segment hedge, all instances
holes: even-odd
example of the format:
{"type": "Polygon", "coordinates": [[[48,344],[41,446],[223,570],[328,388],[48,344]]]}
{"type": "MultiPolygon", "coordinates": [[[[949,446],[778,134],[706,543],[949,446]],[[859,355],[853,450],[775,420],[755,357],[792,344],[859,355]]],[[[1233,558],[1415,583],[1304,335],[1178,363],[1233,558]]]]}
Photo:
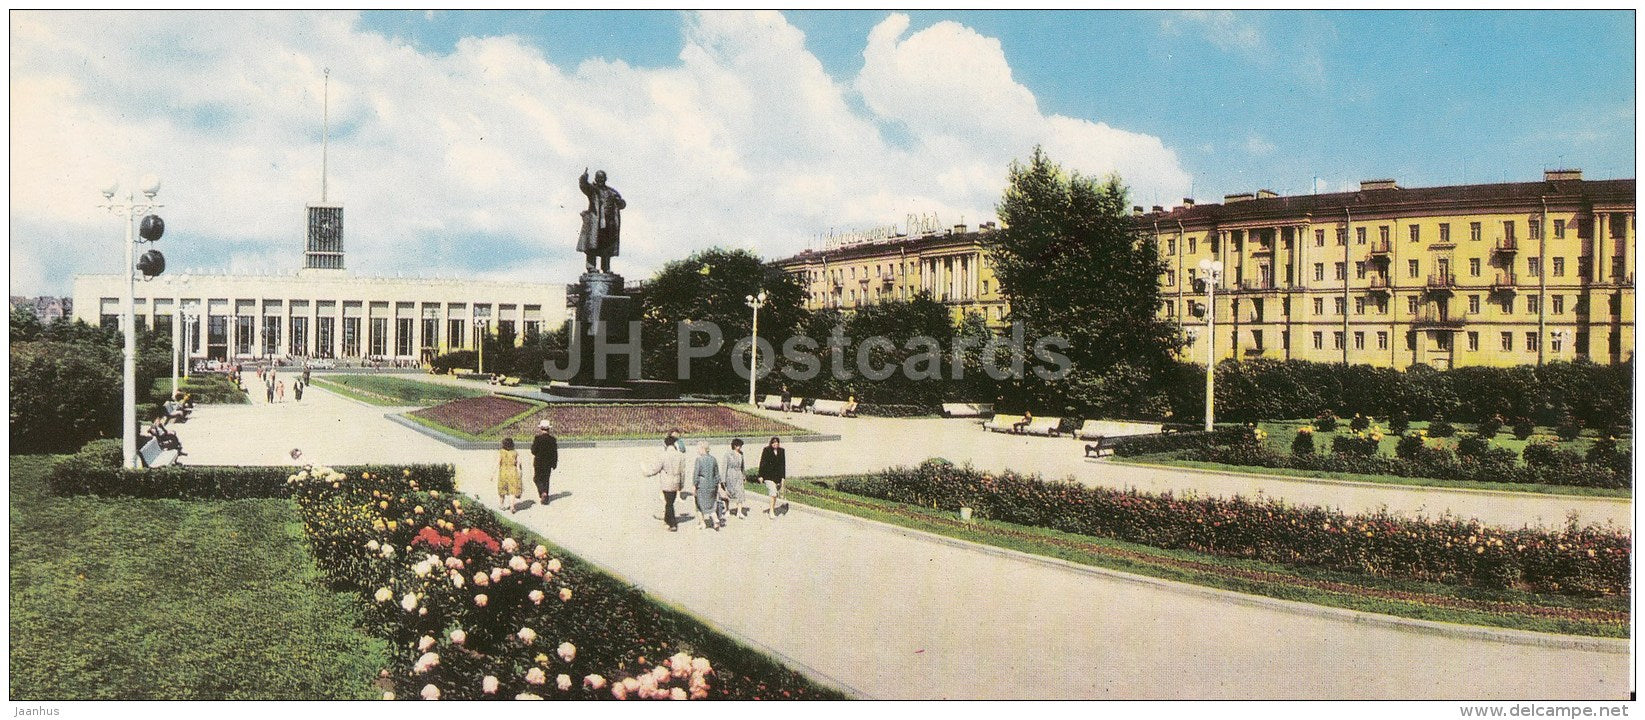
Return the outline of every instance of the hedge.
{"type": "MultiPolygon", "coordinates": [[[[1581,456],[1571,453],[1572,461],[1555,464],[1520,464],[1513,462],[1511,451],[1505,453],[1489,452],[1479,457],[1458,457],[1446,450],[1426,447],[1405,457],[1391,457],[1383,455],[1358,455],[1339,452],[1309,455],[1279,454],[1260,447],[1242,444],[1199,447],[1185,456],[1189,459],[1235,465],[1331,472],[1338,472],[1486,482],[1623,489],[1631,487],[1631,473],[1603,466],[1580,462],[1581,456]]],[[[1528,445],[1526,460],[1531,461],[1535,454],[1528,445]]]]}
{"type": "Polygon", "coordinates": [[[1112,440],[1115,456],[1131,456],[1202,448],[1235,442],[1246,436],[1248,429],[1243,427],[1219,427],[1210,432],[1200,431],[1185,431],[1167,434],[1154,434],[1120,437],[1112,440]]]}
{"type": "MultiPolygon", "coordinates": [[[[51,493],[59,496],[88,495],[158,499],[226,499],[286,497],[289,493],[287,482],[293,468],[278,466],[170,466],[165,468],[132,470],[122,467],[120,440],[103,440],[90,443],[78,453],[65,457],[54,466],[48,478],[51,493]]],[[[378,476],[399,478],[396,483],[450,492],[454,487],[455,469],[450,465],[416,465],[367,465],[342,468],[350,473],[368,472],[378,476]]]]}
{"type": "Polygon", "coordinates": [[[865,416],[888,417],[897,418],[939,414],[938,408],[922,405],[908,404],[859,403],[856,413],[865,416]]]}
{"type": "Polygon", "coordinates": [[[953,511],[969,506],[978,517],[1166,548],[1384,577],[1494,588],[1523,587],[1536,591],[1584,596],[1625,595],[1630,592],[1631,534],[1571,526],[1555,533],[1532,529],[1505,530],[1447,516],[1433,520],[1403,518],[1384,512],[1359,516],[1317,507],[1292,506],[1274,498],[1202,498],[1083,486],[1072,481],[1051,482],[1009,472],[997,475],[936,463],[841,480],[836,488],[847,493],[953,511]]]}

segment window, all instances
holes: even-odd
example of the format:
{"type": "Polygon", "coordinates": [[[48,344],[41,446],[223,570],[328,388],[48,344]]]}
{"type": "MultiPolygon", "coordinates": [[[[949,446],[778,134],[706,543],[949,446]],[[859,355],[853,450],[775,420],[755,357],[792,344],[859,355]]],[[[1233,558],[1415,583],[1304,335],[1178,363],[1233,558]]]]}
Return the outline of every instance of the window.
{"type": "Polygon", "coordinates": [[[1344,262],[1336,262],[1334,265],[1334,275],[1336,280],[1346,280],[1346,268],[1344,262]]]}
{"type": "Polygon", "coordinates": [[[1319,281],[1323,281],[1324,271],[1324,267],[1323,263],[1314,263],[1314,280],[1319,281]]]}
{"type": "Polygon", "coordinates": [[[1313,298],[1313,312],[1316,316],[1324,314],[1323,307],[1323,298],[1313,298]]]}
{"type": "Polygon", "coordinates": [[[1318,350],[1323,349],[1323,333],[1320,331],[1314,331],[1312,334],[1312,341],[1313,349],[1318,350]]]}
{"type": "Polygon", "coordinates": [[[1335,315],[1341,316],[1346,314],[1346,303],[1344,298],[1338,297],[1333,298],[1333,306],[1335,315]]]}
{"type": "Polygon", "coordinates": [[[1355,297],[1355,315],[1363,315],[1365,310],[1365,299],[1362,297],[1355,297]]]}
{"type": "Polygon", "coordinates": [[[1384,243],[1388,243],[1390,240],[1390,226],[1383,225],[1385,226],[1379,226],[1379,239],[1384,243]]]}
{"type": "Polygon", "coordinates": [[[1355,271],[1356,279],[1364,279],[1366,276],[1366,263],[1363,261],[1355,261],[1355,271]]]}
{"type": "Polygon", "coordinates": [[[1566,222],[1560,218],[1553,221],[1553,236],[1557,239],[1562,239],[1565,237],[1566,229],[1566,222]]]}
{"type": "Polygon", "coordinates": [[[1537,277],[1540,276],[1541,267],[1540,258],[1534,257],[1528,257],[1527,262],[1528,274],[1533,277],[1537,277]]]}
{"type": "Polygon", "coordinates": [[[1469,351],[1476,352],[1479,350],[1479,333],[1476,331],[1469,331],[1467,334],[1467,346],[1469,351]]]}
{"type": "Polygon", "coordinates": [[[1353,336],[1354,350],[1364,350],[1364,341],[1365,339],[1363,331],[1354,331],[1353,336]]]}
{"type": "Polygon", "coordinates": [[[1435,338],[1439,350],[1448,352],[1451,348],[1451,334],[1447,333],[1439,333],[1435,338]]]}
{"type": "Polygon", "coordinates": [[[1480,311],[1480,295],[1470,295],[1468,299],[1469,314],[1478,314],[1480,311]]]}
{"type": "Polygon", "coordinates": [[[1612,258],[1612,265],[1611,276],[1613,280],[1618,280],[1624,277],[1625,273],[1625,256],[1617,256],[1612,258]]]}
{"type": "Polygon", "coordinates": [[[1283,330],[1280,334],[1283,349],[1287,351],[1291,350],[1290,334],[1289,330],[1283,330]]]}
{"type": "Polygon", "coordinates": [[[371,355],[376,356],[382,356],[387,354],[388,318],[370,318],[370,335],[369,344],[371,355]]]}
{"type": "Polygon", "coordinates": [[[1469,263],[1470,275],[1473,277],[1479,277],[1481,273],[1481,258],[1470,258],[1469,263]]]}
{"type": "Polygon", "coordinates": [[[1610,237],[1617,240],[1626,239],[1627,222],[1629,217],[1627,213],[1613,213],[1609,215],[1610,237]]]}
{"type": "Polygon", "coordinates": [[[1408,314],[1413,316],[1417,314],[1419,310],[1419,300],[1417,296],[1408,297],[1408,314]]]}
{"type": "Polygon", "coordinates": [[[290,337],[289,354],[302,356],[308,354],[308,317],[294,316],[290,318],[290,337]]]}
{"type": "Polygon", "coordinates": [[[1356,245],[1362,245],[1366,244],[1366,236],[1367,238],[1366,228],[1360,227],[1356,229],[1356,245]]]}
{"type": "Polygon", "coordinates": [[[1558,332],[1551,334],[1550,343],[1552,352],[1559,353],[1562,351],[1562,337],[1558,332]]]}
{"type": "Polygon", "coordinates": [[[1344,333],[1341,331],[1333,331],[1333,349],[1340,350],[1344,348],[1344,333]]]}
{"type": "Polygon", "coordinates": [[[343,322],[343,357],[360,357],[360,317],[344,317],[343,322]]]}
{"type": "Polygon", "coordinates": [[[1377,300],[1377,312],[1384,315],[1388,313],[1387,297],[1379,297],[1377,300]]]}
{"type": "Polygon", "coordinates": [[[329,358],[333,356],[335,344],[335,318],[331,317],[317,317],[315,356],[329,358]]]}
{"type": "Polygon", "coordinates": [[[1551,297],[1551,303],[1552,313],[1558,315],[1564,314],[1564,296],[1556,295],[1551,297]]]}
{"type": "Polygon", "coordinates": [[[1281,298],[1282,304],[1282,314],[1289,317],[1291,313],[1291,298],[1288,296],[1281,298]]]}
{"type": "Polygon", "coordinates": [[[255,331],[255,319],[250,316],[236,316],[235,329],[235,337],[236,355],[251,355],[255,331]]]}
{"type": "Polygon", "coordinates": [[[1527,301],[1526,305],[1528,313],[1534,315],[1538,313],[1540,308],[1540,296],[1533,294],[1527,296],[1527,301]]]}
{"type": "MultiPolygon", "coordinates": [[[[426,348],[438,348],[438,318],[424,318],[422,324],[422,332],[421,347],[426,348]]],[[[528,321],[527,326],[527,335],[535,334],[532,321],[528,321]]]]}
{"type": "Polygon", "coordinates": [[[1478,241],[1482,239],[1482,223],[1478,222],[1472,222],[1470,225],[1470,241],[1478,241]]]}
{"type": "Polygon", "coordinates": [[[1513,340],[1512,332],[1508,331],[1502,331],[1500,334],[1500,350],[1505,352],[1512,351],[1513,340]]]}
{"type": "Polygon", "coordinates": [[[1377,348],[1380,350],[1384,350],[1388,349],[1388,331],[1377,331],[1377,348]]]}
{"type": "Polygon", "coordinates": [[[1417,343],[1417,333],[1414,331],[1407,331],[1405,335],[1406,345],[1406,350],[1415,352],[1417,343]]]}
{"type": "Polygon", "coordinates": [[[1577,276],[1584,279],[1590,278],[1592,273],[1592,258],[1586,257],[1578,257],[1578,265],[1577,276]]]}
{"type": "Polygon", "coordinates": [[[1420,242],[1420,226],[1416,224],[1412,224],[1408,226],[1409,234],[1409,240],[1412,242],[1420,242]]]}
{"type": "Polygon", "coordinates": [[[1177,241],[1173,238],[1167,240],[1167,251],[1169,255],[1176,255],[1177,251],[1177,241]]]}
{"type": "Polygon", "coordinates": [[[1555,277],[1563,277],[1565,273],[1565,259],[1562,257],[1554,257],[1552,260],[1552,275],[1555,277]]]}
{"type": "Polygon", "coordinates": [[[449,319],[447,323],[447,338],[448,348],[452,350],[464,349],[465,339],[465,322],[460,319],[449,319]]]}
{"type": "Polygon", "coordinates": [[[1197,238],[1189,238],[1189,254],[1197,254],[1197,238]]]}
{"type": "Polygon", "coordinates": [[[1515,221],[1503,221],[1503,233],[1504,239],[1512,241],[1512,240],[1516,239],[1516,225],[1515,221]]]}
{"type": "Polygon", "coordinates": [[[1251,330],[1253,342],[1253,347],[1260,351],[1264,349],[1263,335],[1263,331],[1259,329],[1251,330]]]}
{"type": "Polygon", "coordinates": [[[1539,350],[1540,342],[1540,336],[1535,331],[1525,332],[1526,348],[1526,352],[1535,352],[1539,350]]]}
{"type": "Polygon", "coordinates": [[[405,317],[396,319],[396,336],[395,341],[396,355],[405,357],[414,355],[413,342],[414,318],[405,317]]]}
{"type": "Polygon", "coordinates": [[[1325,232],[1322,228],[1315,230],[1315,243],[1316,247],[1324,247],[1325,243],[1325,232]]]}
{"type": "Polygon", "coordinates": [[[1420,267],[1419,260],[1415,259],[1408,259],[1408,277],[1413,278],[1419,277],[1420,271],[1420,267]]]}
{"type": "Polygon", "coordinates": [[[1450,223],[1441,223],[1439,226],[1439,243],[1448,243],[1451,241],[1450,234],[1450,223]]]}
{"type": "Polygon", "coordinates": [[[1542,235],[1542,225],[1541,218],[1533,216],[1528,219],[1527,225],[1528,227],[1528,238],[1534,240],[1541,239],[1542,235]]]}
{"type": "Polygon", "coordinates": [[[1504,297],[1501,303],[1501,311],[1506,314],[1511,314],[1514,310],[1514,299],[1512,295],[1504,297]]]}

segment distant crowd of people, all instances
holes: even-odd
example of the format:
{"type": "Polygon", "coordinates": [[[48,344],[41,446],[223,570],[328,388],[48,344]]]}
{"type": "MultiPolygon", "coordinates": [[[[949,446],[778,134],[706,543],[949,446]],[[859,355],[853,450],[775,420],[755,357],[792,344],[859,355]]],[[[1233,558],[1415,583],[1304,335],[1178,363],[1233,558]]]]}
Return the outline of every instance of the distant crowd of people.
{"type": "MultiPolygon", "coordinates": [[[[266,401],[270,403],[285,402],[287,386],[286,381],[280,378],[278,368],[259,365],[255,369],[258,380],[264,384],[266,401]]],[[[291,388],[294,401],[300,402],[303,397],[304,391],[309,384],[311,371],[308,367],[304,367],[300,375],[292,381],[291,388]]],[[[244,380],[239,377],[244,372],[243,367],[237,366],[235,376],[238,384],[243,384],[244,380]]]]}

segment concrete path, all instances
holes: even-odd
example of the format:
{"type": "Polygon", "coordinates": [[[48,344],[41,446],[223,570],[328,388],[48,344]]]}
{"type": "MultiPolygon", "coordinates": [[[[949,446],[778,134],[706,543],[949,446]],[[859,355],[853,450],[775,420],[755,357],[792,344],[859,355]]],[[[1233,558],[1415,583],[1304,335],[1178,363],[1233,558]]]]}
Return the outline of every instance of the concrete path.
{"type": "MultiPolygon", "coordinates": [[[[842,687],[873,698],[1620,698],[1629,694],[1627,654],[1438,634],[1308,608],[1028,559],[821,512],[797,509],[772,520],[757,513],[721,531],[665,531],[654,481],[637,475],[646,450],[610,448],[563,451],[551,505],[522,509],[515,518],[578,554],[842,687]]],[[[319,463],[450,462],[458,466],[460,488],[493,503],[492,450],[459,451],[382,418],[385,411],[312,388],[302,403],[202,406],[180,431],[192,463],[288,464],[292,446],[319,463]]],[[[1021,438],[985,438],[962,422],[805,418],[802,424],[848,435],[846,441],[792,447],[791,470],[799,474],[849,471],[939,455],[989,466],[1034,462],[1039,446],[1021,438]]]]}

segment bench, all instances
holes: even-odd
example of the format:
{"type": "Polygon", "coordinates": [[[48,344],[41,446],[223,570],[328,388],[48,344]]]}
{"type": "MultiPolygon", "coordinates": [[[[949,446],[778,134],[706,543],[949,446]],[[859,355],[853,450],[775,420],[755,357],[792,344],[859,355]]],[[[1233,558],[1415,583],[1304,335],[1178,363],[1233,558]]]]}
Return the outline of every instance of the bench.
{"type": "Polygon", "coordinates": [[[186,422],[192,410],[193,409],[177,401],[168,401],[163,404],[163,409],[168,421],[186,422]]]}
{"type": "Polygon", "coordinates": [[[1095,443],[1087,443],[1084,447],[1084,456],[1101,458],[1114,455],[1114,448],[1119,445],[1122,438],[1127,436],[1102,437],[1098,436],[1095,443]]]}
{"type": "Polygon", "coordinates": [[[1158,434],[1164,431],[1164,425],[1157,423],[1147,423],[1104,420],[1086,420],[1075,433],[1075,437],[1084,440],[1100,440],[1111,437],[1120,437],[1133,435],[1158,434]]]}
{"type": "Polygon", "coordinates": [[[781,396],[768,394],[761,399],[760,406],[768,410],[782,410],[781,396]]]}
{"type": "Polygon", "coordinates": [[[521,379],[517,377],[505,377],[500,381],[500,385],[507,387],[515,387],[521,384],[521,379]]]}
{"type": "Polygon", "coordinates": [[[1032,434],[1053,437],[1058,436],[1061,418],[1055,417],[1034,417],[1029,424],[1020,431],[1015,431],[1014,426],[1022,421],[1022,415],[1014,414],[996,414],[982,425],[986,430],[1005,433],[1019,432],[1023,434],[1032,434]]]}
{"type": "Polygon", "coordinates": [[[180,441],[174,433],[167,433],[159,435],[152,435],[139,451],[139,456],[145,468],[154,468],[177,464],[182,456],[187,455],[182,450],[180,441]]]}
{"type": "Polygon", "coordinates": [[[979,417],[987,417],[993,414],[993,403],[943,403],[942,408],[942,414],[947,417],[954,418],[979,417]]]}
{"type": "Polygon", "coordinates": [[[816,414],[833,415],[844,417],[856,417],[857,402],[815,399],[810,411],[816,414]]]}
{"type": "Polygon", "coordinates": [[[790,412],[804,412],[804,410],[806,399],[799,397],[792,397],[788,410],[790,412]]]}

